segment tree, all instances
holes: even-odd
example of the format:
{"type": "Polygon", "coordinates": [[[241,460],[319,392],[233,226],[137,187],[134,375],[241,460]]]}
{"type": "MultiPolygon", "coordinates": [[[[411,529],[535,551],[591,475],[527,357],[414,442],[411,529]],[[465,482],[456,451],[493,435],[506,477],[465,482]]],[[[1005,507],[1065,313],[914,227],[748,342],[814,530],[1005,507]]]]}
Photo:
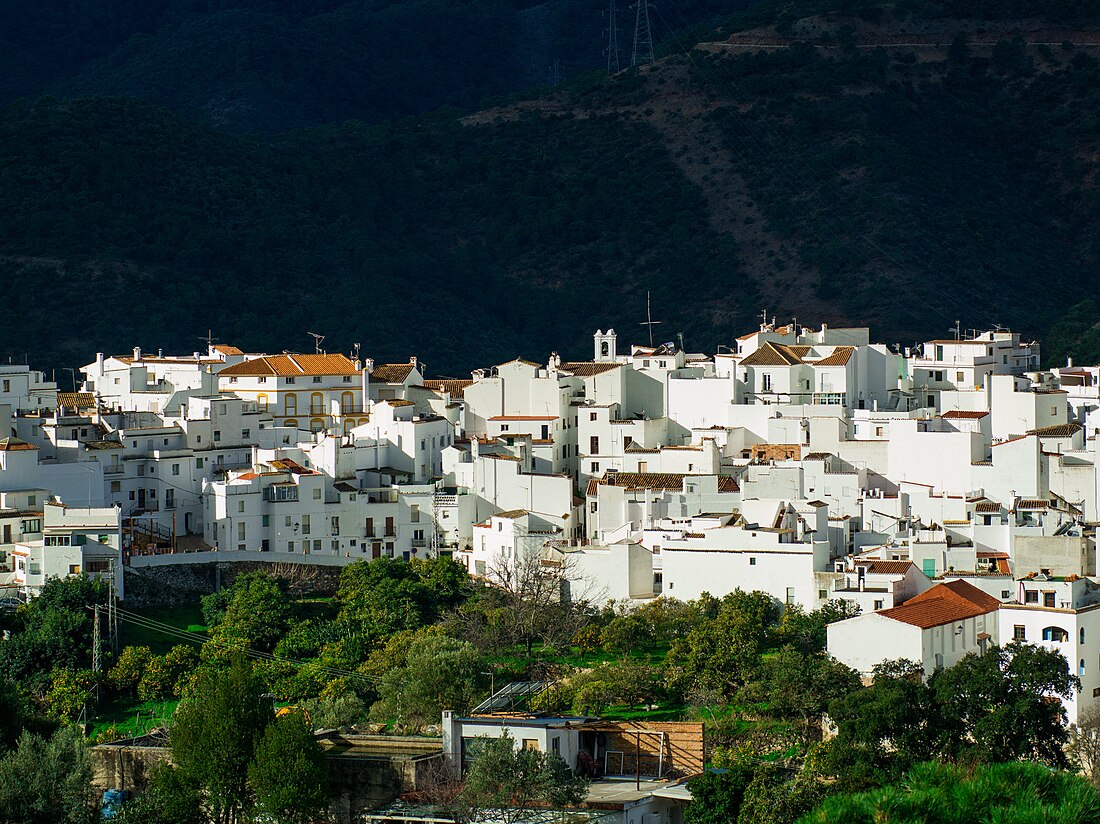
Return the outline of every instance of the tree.
{"type": "Polygon", "coordinates": [[[200,788],[204,802],[217,822],[232,824],[251,803],[248,787],[248,768],[259,740],[272,716],[271,702],[263,696],[262,686],[246,659],[239,655],[226,671],[202,670],[197,677],[192,696],[181,703],[170,731],[169,743],[173,760],[186,778],[200,788]]]}
{"type": "Polygon", "coordinates": [[[163,700],[173,696],[181,697],[200,662],[200,655],[193,646],[184,644],[175,646],[163,656],[154,656],[149,659],[138,686],[138,695],[143,701],[163,700]]]}
{"type": "Polygon", "coordinates": [[[268,725],[256,749],[253,761],[248,770],[249,783],[255,798],[257,811],[271,820],[291,824],[303,824],[323,820],[329,795],[327,758],[313,735],[311,727],[300,712],[287,712],[268,725]]]}
{"type": "Polygon", "coordinates": [[[27,732],[22,735],[15,750],[0,760],[0,819],[8,824],[89,824],[98,818],[94,808],[95,797],[91,786],[92,762],[81,732],[77,727],[63,727],[48,740],[27,732]]]}
{"type": "Polygon", "coordinates": [[[202,794],[200,788],[177,768],[167,764],[156,768],[141,796],[123,805],[119,817],[115,820],[120,824],[207,824],[207,818],[202,808],[202,794]]]}
{"type": "Polygon", "coordinates": [[[1068,753],[1080,767],[1082,772],[1100,789],[1100,707],[1093,705],[1080,714],[1076,728],[1072,733],[1068,748],[1068,753]]]}
{"type": "Polygon", "coordinates": [[[376,720],[418,724],[439,723],[443,709],[465,710],[470,707],[482,683],[482,657],[472,644],[435,633],[425,633],[416,637],[408,647],[404,665],[390,670],[383,675],[379,688],[381,698],[372,708],[371,714],[376,720]]]}
{"type": "Polygon", "coordinates": [[[746,791],[753,778],[753,768],[746,764],[735,764],[721,771],[708,771],[689,779],[687,786],[692,796],[692,801],[685,810],[684,817],[685,824],[729,824],[736,821],[744,800],[746,791]]]}
{"type": "Polygon", "coordinates": [[[736,820],[737,824],[792,824],[820,803],[826,793],[823,785],[812,779],[797,776],[792,780],[787,780],[778,768],[768,766],[759,766],[744,793],[744,797],[736,820]]]}
{"type": "Polygon", "coordinates": [[[782,614],[781,606],[765,593],[737,590],[722,599],[714,619],[702,621],[683,638],[673,643],[666,661],[671,683],[682,689],[689,687],[717,690],[731,698],[759,664],[760,656],[769,640],[773,626],[782,614]]]}
{"type": "Polygon", "coordinates": [[[150,661],[153,657],[151,649],[147,646],[128,646],[123,649],[119,656],[117,661],[108,674],[108,681],[113,688],[119,692],[132,693],[136,691],[150,661]]]}
{"type": "Polygon", "coordinates": [[[914,766],[903,781],[872,791],[830,797],[801,820],[801,824],[834,824],[840,822],[889,822],[893,824],[944,824],[950,822],[972,822],[976,824],[999,824],[1003,822],[1057,822],[1061,824],[1088,824],[1100,820],[1100,791],[1078,776],[1056,771],[1031,763],[1013,763],[976,766],[970,769],[958,765],[933,762],[914,766]]]}
{"type": "Polygon", "coordinates": [[[874,669],[874,681],[870,686],[834,700],[829,704],[829,715],[837,728],[837,735],[829,742],[823,761],[845,788],[858,789],[879,785],[898,778],[911,764],[934,757],[939,751],[942,723],[931,689],[924,683],[922,666],[911,661],[900,660],[881,664],[874,669]]]}
{"type": "Polygon", "coordinates": [[[758,676],[743,689],[741,695],[744,700],[761,703],[763,714],[773,717],[799,719],[805,732],[818,724],[832,701],[841,698],[862,688],[860,676],[855,671],[821,653],[806,655],[788,645],[775,654],[763,661],[758,676]]]}
{"type": "Polygon", "coordinates": [[[203,653],[205,657],[218,661],[228,660],[239,649],[257,649],[264,652],[270,652],[288,628],[290,616],[286,580],[259,571],[240,575],[233,583],[223,616],[211,631],[210,643],[204,644],[203,653]]]}
{"type": "Polygon", "coordinates": [[[949,669],[936,671],[930,679],[930,687],[935,696],[939,715],[946,721],[948,734],[944,736],[946,754],[950,757],[989,763],[1024,759],[1041,761],[1056,767],[1068,767],[1065,746],[1069,738],[1064,707],[1056,698],[1070,698],[1080,687],[1080,680],[1070,673],[1066,658],[1058,651],[1013,641],[1004,647],[993,647],[981,655],[969,654],[949,669]]]}
{"type": "Polygon", "coordinates": [[[775,633],[780,641],[791,645],[800,651],[807,654],[826,651],[827,643],[827,628],[828,624],[858,615],[860,611],[859,605],[849,600],[830,600],[816,610],[807,613],[798,605],[788,605],[775,633]]]}
{"type": "Polygon", "coordinates": [[[486,821],[519,822],[529,815],[532,807],[564,808],[580,804],[587,795],[589,782],[586,777],[573,774],[559,755],[532,749],[517,749],[513,738],[506,734],[502,737],[478,739],[478,752],[470,766],[465,782],[455,804],[456,819],[466,822],[486,821]]]}
{"type": "Polygon", "coordinates": [[[92,699],[97,683],[97,675],[89,669],[75,670],[64,668],[57,668],[51,674],[51,683],[45,699],[50,715],[58,720],[75,719],[92,699]]]}

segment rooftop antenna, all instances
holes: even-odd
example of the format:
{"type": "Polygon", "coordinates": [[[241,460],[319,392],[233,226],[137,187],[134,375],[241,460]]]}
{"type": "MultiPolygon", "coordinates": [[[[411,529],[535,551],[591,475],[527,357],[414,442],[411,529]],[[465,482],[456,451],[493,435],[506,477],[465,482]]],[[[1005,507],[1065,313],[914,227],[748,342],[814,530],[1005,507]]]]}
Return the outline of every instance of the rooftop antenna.
{"type": "Polygon", "coordinates": [[[607,58],[607,73],[610,75],[617,74],[620,70],[620,60],[618,42],[617,9],[616,0],[609,0],[608,23],[608,42],[605,51],[607,58]]]}
{"type": "Polygon", "coordinates": [[[681,351],[685,351],[684,348],[684,335],[682,331],[677,333],[677,335],[679,342],[679,346],[681,351]]]}
{"type": "Polygon", "coordinates": [[[955,334],[955,340],[957,341],[961,340],[961,321],[956,319],[956,323],[953,330],[955,334]]]}
{"type": "Polygon", "coordinates": [[[219,340],[212,334],[212,330],[208,328],[208,332],[206,336],[198,336],[198,339],[206,342],[208,350],[209,350],[213,343],[219,340]]]}
{"type": "Polygon", "coordinates": [[[652,349],[653,343],[653,326],[661,324],[661,321],[652,321],[651,302],[651,292],[647,291],[647,321],[639,324],[640,325],[644,325],[648,327],[649,341],[649,345],[652,349]]]}
{"type": "Polygon", "coordinates": [[[636,66],[642,63],[655,63],[655,58],[649,14],[649,7],[648,0],[636,0],[635,6],[636,16],[634,38],[631,65],[636,66]]]}
{"type": "Polygon", "coordinates": [[[360,343],[356,342],[353,346],[353,350],[352,359],[358,361],[361,347],[360,343]]]}
{"type": "Polygon", "coordinates": [[[309,335],[314,338],[315,344],[315,354],[323,354],[320,346],[322,341],[325,339],[325,335],[317,333],[312,332],[308,332],[309,335]]]}
{"type": "Polygon", "coordinates": [[[763,308],[760,313],[761,319],[761,326],[762,330],[767,327],[768,321],[767,309],[763,308]]]}

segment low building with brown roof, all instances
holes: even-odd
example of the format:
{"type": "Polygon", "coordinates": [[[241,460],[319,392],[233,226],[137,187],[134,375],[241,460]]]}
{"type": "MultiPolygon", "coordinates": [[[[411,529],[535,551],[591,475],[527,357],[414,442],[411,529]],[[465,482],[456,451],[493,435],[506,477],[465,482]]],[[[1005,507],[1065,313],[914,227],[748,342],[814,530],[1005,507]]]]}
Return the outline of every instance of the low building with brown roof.
{"type": "Polygon", "coordinates": [[[1002,606],[999,600],[961,579],[935,585],[899,606],[865,614],[831,624],[827,628],[829,653],[838,660],[865,675],[869,675],[875,666],[885,661],[905,658],[921,664],[927,676],[938,668],[952,666],[969,653],[979,653],[998,641],[997,611],[1002,606]]]}

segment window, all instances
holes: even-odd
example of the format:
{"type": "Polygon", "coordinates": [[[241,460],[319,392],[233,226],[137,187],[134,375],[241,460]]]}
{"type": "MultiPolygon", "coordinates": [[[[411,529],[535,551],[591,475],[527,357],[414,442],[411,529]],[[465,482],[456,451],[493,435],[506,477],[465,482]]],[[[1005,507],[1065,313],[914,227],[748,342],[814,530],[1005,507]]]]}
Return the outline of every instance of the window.
{"type": "Polygon", "coordinates": [[[591,462],[591,473],[598,473],[600,470],[600,466],[599,462],[591,462]]]}
{"type": "Polygon", "coordinates": [[[246,439],[250,437],[250,430],[249,428],[245,428],[243,429],[242,430],[242,438],[246,439]]]}
{"type": "Polygon", "coordinates": [[[331,548],[333,552],[337,552],[339,549],[339,540],[334,538],[331,542],[331,548]]]}
{"type": "Polygon", "coordinates": [[[1051,626],[1043,629],[1041,638],[1045,641],[1060,642],[1068,641],[1069,635],[1067,631],[1059,627],[1051,626]]]}
{"type": "Polygon", "coordinates": [[[591,503],[590,501],[590,512],[592,513],[596,513],[598,508],[598,505],[596,501],[592,501],[591,503]]]}
{"type": "Polygon", "coordinates": [[[294,552],[295,550],[295,543],[293,540],[289,540],[291,541],[288,541],[288,552],[294,552]]]}
{"type": "Polygon", "coordinates": [[[790,606],[795,604],[795,591],[793,587],[786,587],[786,604],[790,606]]]}
{"type": "Polygon", "coordinates": [[[220,430],[213,430],[213,442],[220,442],[221,438],[221,434],[220,430]]]}
{"type": "Polygon", "coordinates": [[[171,474],[174,476],[178,476],[180,473],[180,463],[173,463],[171,467],[171,474]]]}
{"type": "Polygon", "coordinates": [[[873,608],[875,611],[882,610],[884,607],[884,600],[875,600],[873,608]]]}
{"type": "Polygon", "coordinates": [[[322,491],[320,488],[315,488],[313,491],[313,500],[320,500],[322,491]]]}
{"type": "Polygon", "coordinates": [[[270,516],[265,513],[262,517],[262,526],[266,528],[270,526],[270,516]]]}
{"type": "Polygon", "coordinates": [[[175,507],[174,498],[174,491],[171,487],[165,491],[165,505],[167,509],[171,509],[175,507]]]}
{"type": "Polygon", "coordinates": [[[1043,603],[1045,607],[1051,608],[1055,607],[1056,602],[1055,599],[1055,592],[1051,591],[1043,592],[1043,603]]]}
{"type": "Polygon", "coordinates": [[[1038,591],[1032,590],[1025,590],[1025,603],[1038,603],[1038,591]]]}
{"type": "Polygon", "coordinates": [[[1086,673],[1085,659],[1080,659],[1079,664],[1079,673],[1078,671],[1079,676],[1084,676],[1086,673]]]}
{"type": "Polygon", "coordinates": [[[1001,600],[1008,600],[1011,596],[1010,590],[1001,590],[1001,600]]]}
{"type": "Polygon", "coordinates": [[[246,523],[242,521],[237,523],[237,536],[238,540],[245,540],[246,534],[246,523]]]}
{"type": "Polygon", "coordinates": [[[599,454],[599,440],[598,436],[590,436],[590,448],[589,452],[593,455],[599,454]]]}
{"type": "Polygon", "coordinates": [[[1015,625],[1013,629],[1013,640],[1018,641],[1026,641],[1026,628],[1022,625],[1015,625]]]}
{"type": "Polygon", "coordinates": [[[538,740],[531,738],[521,739],[521,750],[529,750],[538,751],[539,747],[538,740]]]}
{"type": "Polygon", "coordinates": [[[116,493],[121,491],[121,481],[112,481],[110,489],[112,493],[116,493]]]}
{"type": "Polygon", "coordinates": [[[198,457],[197,459],[196,457],[195,465],[197,469],[202,469],[203,467],[203,463],[204,459],[202,457],[198,457]]]}
{"type": "Polygon", "coordinates": [[[349,376],[343,376],[342,380],[343,380],[344,383],[351,383],[353,377],[349,376]]]}
{"type": "Polygon", "coordinates": [[[320,551],[321,549],[322,541],[319,539],[315,539],[313,542],[313,547],[314,551],[320,551]]]}
{"type": "Polygon", "coordinates": [[[340,533],[340,525],[338,516],[331,516],[331,534],[337,537],[340,533]]]}
{"type": "Polygon", "coordinates": [[[756,564],[756,558],[754,557],[750,557],[749,560],[749,565],[751,566],[755,566],[756,564]]]}
{"type": "Polygon", "coordinates": [[[304,536],[310,534],[311,525],[310,524],[310,515],[304,513],[301,518],[301,531],[304,536]]]}
{"type": "Polygon", "coordinates": [[[827,598],[828,592],[827,590],[818,590],[818,596],[819,600],[824,600],[827,598]]]}
{"type": "Polygon", "coordinates": [[[964,382],[965,377],[963,372],[960,371],[956,373],[956,382],[960,384],[964,382]]]}
{"type": "Polygon", "coordinates": [[[590,421],[595,422],[598,418],[598,414],[595,412],[590,412],[590,421]]]}
{"type": "Polygon", "coordinates": [[[244,500],[240,500],[239,502],[238,500],[238,512],[242,514],[245,510],[245,504],[244,500]]]}
{"type": "Polygon", "coordinates": [[[935,360],[944,360],[944,347],[941,345],[936,345],[935,350],[935,360]]]}
{"type": "Polygon", "coordinates": [[[235,376],[231,376],[229,379],[229,384],[233,384],[238,382],[238,378],[235,376]]]}
{"type": "Polygon", "coordinates": [[[284,413],[289,416],[297,415],[298,413],[297,395],[294,393],[287,393],[284,399],[284,413]]]}
{"type": "Polygon", "coordinates": [[[762,389],[766,392],[771,391],[772,387],[771,374],[762,374],[762,389]]]}
{"type": "Polygon", "coordinates": [[[1085,642],[1085,630],[1082,626],[1079,631],[1079,643],[1083,645],[1085,642]]]}
{"type": "Polygon", "coordinates": [[[258,411],[267,412],[269,407],[269,399],[267,393],[259,393],[257,396],[258,411]]]}
{"type": "Polygon", "coordinates": [[[313,376],[312,381],[313,383],[318,384],[322,382],[322,380],[321,376],[313,376]]]}
{"type": "Polygon", "coordinates": [[[413,523],[418,523],[420,520],[420,508],[418,504],[414,504],[410,506],[410,521],[413,523]]]}
{"type": "Polygon", "coordinates": [[[10,392],[10,387],[11,383],[10,380],[5,379],[3,382],[3,392],[10,392]]]}

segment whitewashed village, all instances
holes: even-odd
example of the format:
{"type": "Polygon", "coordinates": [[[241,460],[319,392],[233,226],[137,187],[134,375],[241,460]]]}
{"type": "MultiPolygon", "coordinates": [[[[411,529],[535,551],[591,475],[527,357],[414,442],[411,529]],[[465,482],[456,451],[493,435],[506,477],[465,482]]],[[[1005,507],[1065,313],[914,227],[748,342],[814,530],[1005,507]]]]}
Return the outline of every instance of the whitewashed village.
{"type": "Polygon", "coordinates": [[[1022,639],[1060,651],[1082,684],[1066,705],[1069,721],[1100,700],[1100,578],[1096,578],[1100,367],[1071,364],[1040,371],[1040,345],[1008,331],[971,332],[905,349],[871,341],[869,329],[781,324],[766,321],[714,355],[622,341],[613,329],[596,331],[587,358],[510,359],[458,379],[435,379],[417,359],[385,364],[334,353],[247,353],[226,344],[184,355],[135,349],[123,355],[98,354],[83,368],[80,390],[67,393],[26,365],[1,367],[0,517],[6,598],[31,599],[48,578],[82,574],[109,577],[124,598],[124,569],[194,562],[201,557],[339,565],[365,559],[451,556],[479,578],[524,559],[566,566],[578,593],[601,602],[642,603],[662,595],[682,599],[755,590],[810,611],[831,600],[852,601],[860,614],[828,626],[828,653],[867,676],[883,659],[912,658],[929,673],[993,644],[1022,639]]]}

